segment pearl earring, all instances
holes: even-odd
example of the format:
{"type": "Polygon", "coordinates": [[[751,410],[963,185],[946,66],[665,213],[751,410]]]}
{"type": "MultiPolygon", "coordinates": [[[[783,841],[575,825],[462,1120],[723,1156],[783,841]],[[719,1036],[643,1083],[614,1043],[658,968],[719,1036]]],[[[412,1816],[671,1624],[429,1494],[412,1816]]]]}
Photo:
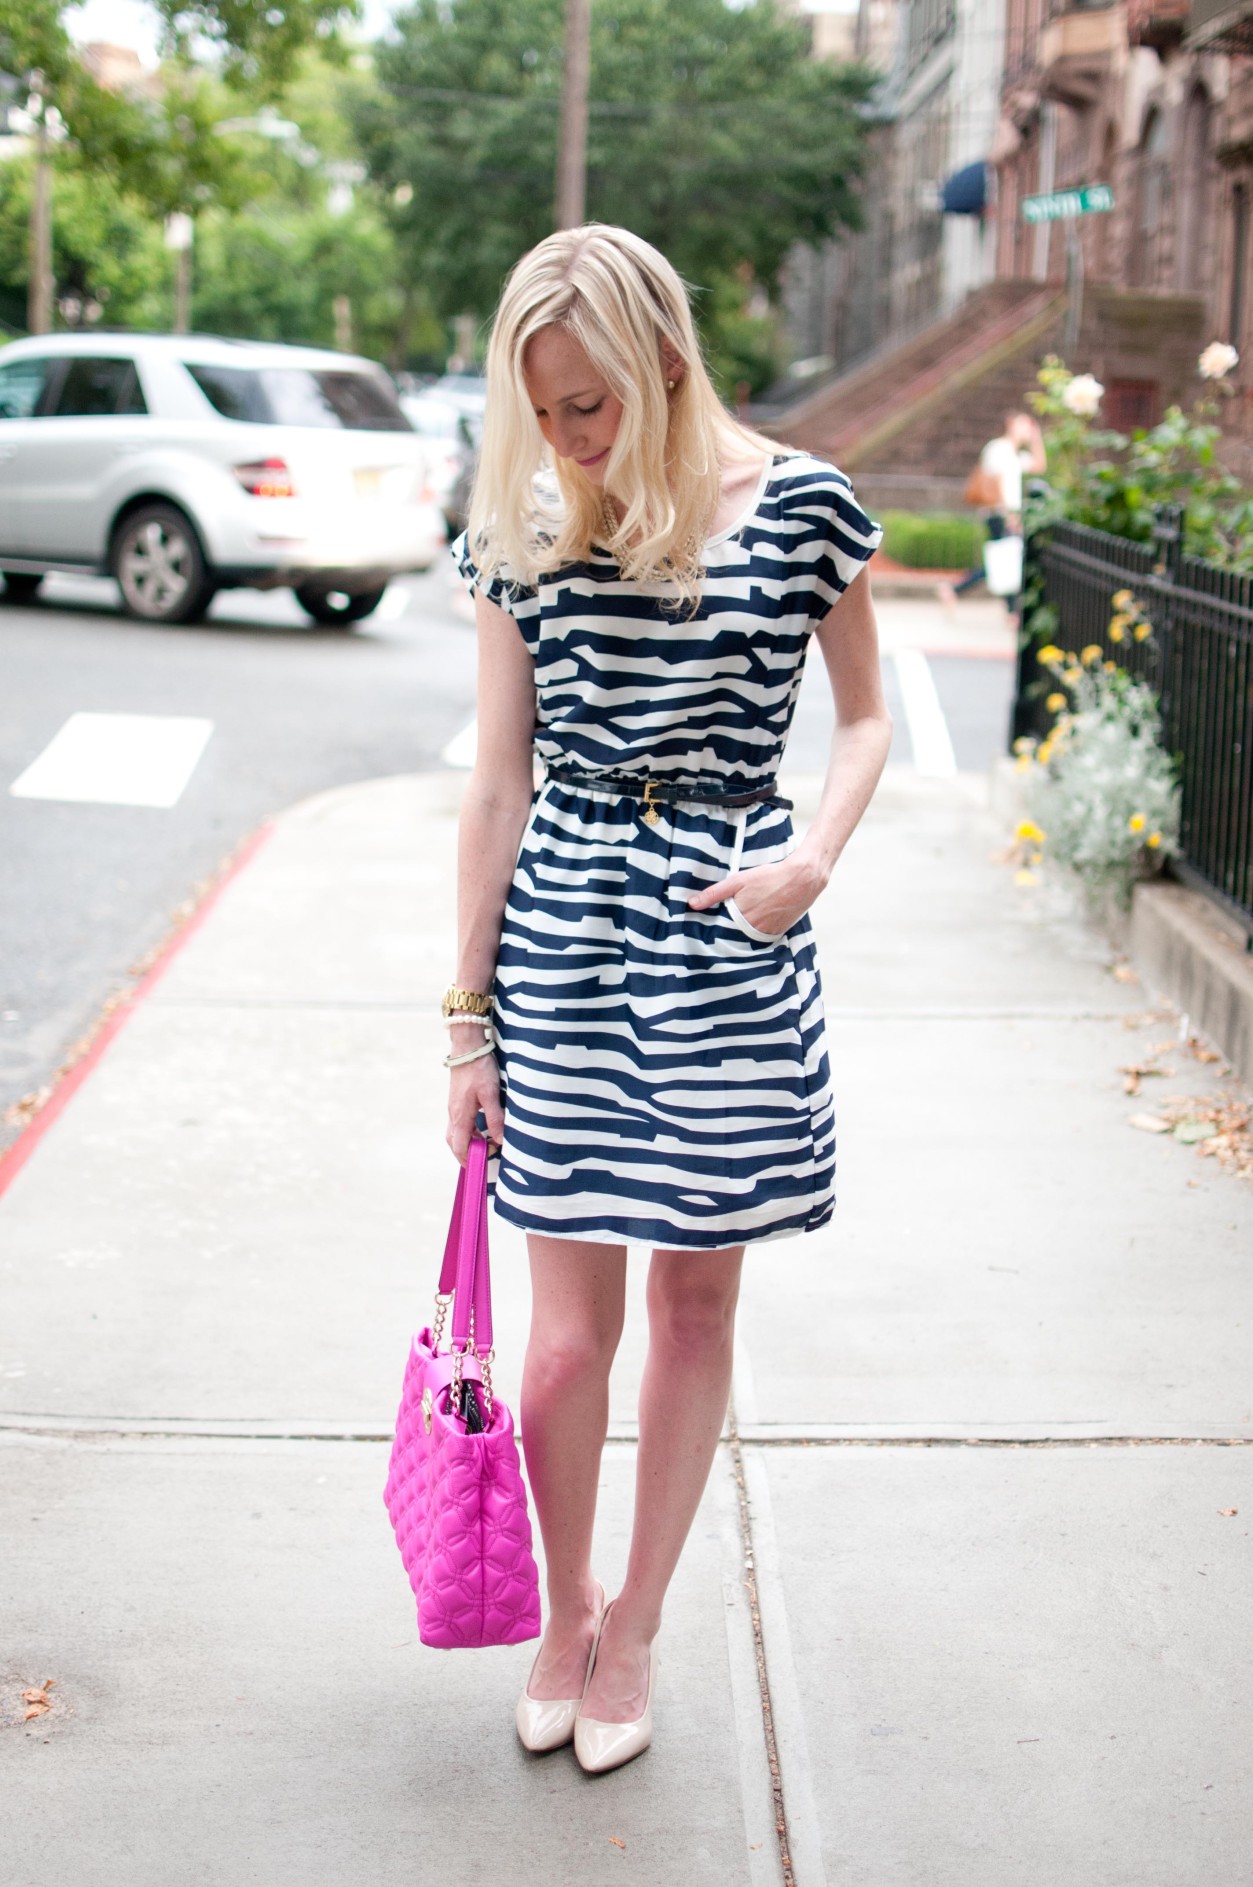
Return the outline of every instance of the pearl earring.
{"type": "Polygon", "coordinates": [[[675,379],[668,379],[666,384],[669,390],[673,390],[676,384],[675,379]]]}

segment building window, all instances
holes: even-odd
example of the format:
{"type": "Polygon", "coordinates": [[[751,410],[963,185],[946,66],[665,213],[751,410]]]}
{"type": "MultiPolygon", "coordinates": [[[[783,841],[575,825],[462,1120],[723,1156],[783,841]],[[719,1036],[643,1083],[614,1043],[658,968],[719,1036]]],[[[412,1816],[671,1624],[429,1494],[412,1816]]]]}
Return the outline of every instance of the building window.
{"type": "Polygon", "coordinates": [[[1232,193],[1232,265],[1228,325],[1228,342],[1239,349],[1242,345],[1246,305],[1247,279],[1249,268],[1249,186],[1242,180],[1234,185],[1232,193]]]}
{"type": "Polygon", "coordinates": [[[911,73],[941,41],[954,31],[956,19],[956,0],[909,0],[907,23],[907,71],[911,73]]]}
{"type": "Polygon", "coordinates": [[[1207,285],[1208,235],[1208,216],[1211,199],[1211,109],[1209,97],[1201,86],[1193,89],[1186,106],[1183,125],[1180,199],[1177,234],[1176,285],[1180,293],[1196,295],[1204,293],[1207,285]]]}
{"type": "Polygon", "coordinates": [[[1138,155],[1136,218],[1132,259],[1133,285],[1143,287],[1163,286],[1159,281],[1161,250],[1164,238],[1169,181],[1167,154],[1167,127],[1164,112],[1153,106],[1146,117],[1138,155]]]}

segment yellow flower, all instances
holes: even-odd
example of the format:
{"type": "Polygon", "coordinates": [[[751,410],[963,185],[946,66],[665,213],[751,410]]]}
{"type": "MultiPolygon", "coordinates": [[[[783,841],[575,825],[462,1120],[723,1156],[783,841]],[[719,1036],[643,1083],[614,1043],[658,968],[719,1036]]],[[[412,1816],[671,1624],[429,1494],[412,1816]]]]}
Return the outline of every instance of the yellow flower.
{"type": "Polygon", "coordinates": [[[1119,612],[1129,610],[1134,605],[1134,598],[1132,592],[1128,589],[1122,589],[1114,594],[1111,599],[1111,606],[1114,611],[1119,612]]]}
{"type": "Polygon", "coordinates": [[[1033,737],[1023,736],[1013,740],[1012,751],[1017,755],[1029,754],[1033,751],[1036,743],[1033,737]]]}
{"type": "Polygon", "coordinates": [[[1083,665],[1089,667],[1101,658],[1102,652],[1100,645],[1094,644],[1085,647],[1080,653],[1080,660],[1083,665]]]}
{"type": "Polygon", "coordinates": [[[1134,625],[1132,633],[1136,642],[1143,642],[1152,634],[1152,626],[1146,621],[1141,620],[1134,625]]]}
{"type": "Polygon", "coordinates": [[[1056,645],[1048,644],[1037,650],[1037,659],[1041,664],[1048,665],[1062,660],[1062,651],[1056,645]]]}
{"type": "Polygon", "coordinates": [[[1023,752],[1015,759],[1015,772],[1024,773],[1030,770],[1033,763],[1031,752],[1023,752]]]}
{"type": "Polygon", "coordinates": [[[1117,664],[1111,660],[1106,660],[1103,664],[1103,672],[1110,673],[1116,672],[1117,664]]]}
{"type": "Polygon", "coordinates": [[[1151,832],[1145,842],[1150,849],[1156,849],[1161,845],[1163,834],[1159,831],[1151,832]]]}
{"type": "Polygon", "coordinates": [[[1141,832],[1147,823],[1146,817],[1141,813],[1135,813],[1128,819],[1128,828],[1132,833],[1137,834],[1141,832]]]}
{"type": "Polygon", "coordinates": [[[1015,884],[1026,886],[1035,884],[1037,880],[1036,873],[1025,867],[1015,872],[1015,884]]]}
{"type": "Polygon", "coordinates": [[[1020,842],[1030,842],[1041,844],[1045,841],[1046,835],[1036,822],[1028,819],[1019,822],[1015,830],[1015,839],[1020,842]]]}
{"type": "Polygon", "coordinates": [[[1074,687],[1081,678],[1082,672],[1078,666],[1071,666],[1062,671],[1062,680],[1070,687],[1074,687]]]}
{"type": "Polygon", "coordinates": [[[1053,748],[1051,740],[1044,740],[1037,749],[1036,758],[1041,765],[1046,765],[1051,757],[1053,748]]]}
{"type": "Polygon", "coordinates": [[[1050,712],[1058,713],[1067,705],[1067,697],[1058,691],[1047,696],[1045,704],[1050,712]]]}
{"type": "Polygon", "coordinates": [[[1110,641],[1117,644],[1123,641],[1125,637],[1125,626],[1121,619],[1115,618],[1109,625],[1108,635],[1110,641]]]}

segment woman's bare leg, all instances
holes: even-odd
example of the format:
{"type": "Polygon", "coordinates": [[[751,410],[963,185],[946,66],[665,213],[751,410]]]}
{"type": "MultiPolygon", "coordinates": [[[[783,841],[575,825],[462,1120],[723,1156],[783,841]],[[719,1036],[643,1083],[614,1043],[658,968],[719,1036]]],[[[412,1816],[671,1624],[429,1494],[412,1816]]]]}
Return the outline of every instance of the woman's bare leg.
{"type": "Polygon", "coordinates": [[[623,1247],[528,1236],[533,1293],[532,1321],[522,1380],[521,1431],[527,1474],[544,1544],[550,1619],[527,1690],[536,1698],[570,1698],[582,1693],[593,1628],[597,1592],[589,1563],[601,1455],[608,1424],[608,1375],[624,1323],[626,1253],[623,1247]]]}
{"type": "Polygon", "coordinates": [[[654,1252],[648,1280],[649,1348],[641,1387],[635,1509],[627,1574],[603,1632],[584,1714],[605,1722],[631,1721],[642,1715],[647,1700],[648,1648],[659,1627],[663,1600],[706,1484],[726,1412],[731,1382],[734,1325],[744,1248],[718,1252],[661,1250],[654,1252]]]}

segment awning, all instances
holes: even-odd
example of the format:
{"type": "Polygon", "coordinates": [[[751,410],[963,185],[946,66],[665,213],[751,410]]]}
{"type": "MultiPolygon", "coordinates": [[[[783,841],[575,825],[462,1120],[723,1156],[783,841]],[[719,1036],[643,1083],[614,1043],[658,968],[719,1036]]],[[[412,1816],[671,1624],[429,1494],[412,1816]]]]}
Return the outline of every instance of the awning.
{"type": "Polygon", "coordinates": [[[941,189],[941,211],[946,214],[982,216],[988,207],[987,166],[984,160],[965,166],[948,177],[941,189]]]}

